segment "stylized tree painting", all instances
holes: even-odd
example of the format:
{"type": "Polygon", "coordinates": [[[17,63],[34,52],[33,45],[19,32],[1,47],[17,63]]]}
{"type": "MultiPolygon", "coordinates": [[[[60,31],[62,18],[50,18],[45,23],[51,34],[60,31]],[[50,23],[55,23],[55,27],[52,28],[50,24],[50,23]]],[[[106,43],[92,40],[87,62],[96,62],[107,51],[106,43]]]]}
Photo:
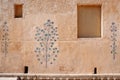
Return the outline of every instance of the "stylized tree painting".
{"type": "Polygon", "coordinates": [[[1,38],[2,36],[1,41],[1,49],[2,53],[6,54],[4,55],[6,56],[8,52],[8,48],[9,38],[8,39],[9,34],[9,30],[7,24],[7,22],[4,22],[3,26],[1,28],[1,38]]]}
{"type": "Polygon", "coordinates": [[[45,23],[43,28],[37,27],[36,28],[35,40],[38,42],[39,46],[37,47],[36,47],[35,51],[37,58],[41,65],[42,64],[46,66],[47,69],[48,65],[49,64],[53,64],[53,61],[55,61],[59,52],[59,51],[56,45],[57,43],[58,38],[58,34],[57,27],[54,27],[54,22],[53,22],[49,20],[48,19],[46,23],[45,23]]]}
{"type": "Polygon", "coordinates": [[[115,55],[117,54],[116,50],[117,46],[116,42],[117,40],[117,27],[114,22],[113,22],[111,26],[111,34],[112,32],[111,37],[112,42],[111,46],[112,50],[111,49],[111,54],[113,54],[113,59],[115,59],[115,55]]]}

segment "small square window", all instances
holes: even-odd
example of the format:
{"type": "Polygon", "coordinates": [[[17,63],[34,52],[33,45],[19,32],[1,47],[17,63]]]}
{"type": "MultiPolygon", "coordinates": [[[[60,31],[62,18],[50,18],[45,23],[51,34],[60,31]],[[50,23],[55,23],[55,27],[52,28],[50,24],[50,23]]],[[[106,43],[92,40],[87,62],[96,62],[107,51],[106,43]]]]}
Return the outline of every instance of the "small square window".
{"type": "Polygon", "coordinates": [[[22,11],[23,5],[21,4],[15,4],[14,7],[14,17],[17,18],[22,18],[23,16],[23,9],[22,11]]]}
{"type": "Polygon", "coordinates": [[[99,5],[79,5],[78,8],[78,36],[77,34],[78,38],[92,38],[101,37],[101,6],[99,5]]]}

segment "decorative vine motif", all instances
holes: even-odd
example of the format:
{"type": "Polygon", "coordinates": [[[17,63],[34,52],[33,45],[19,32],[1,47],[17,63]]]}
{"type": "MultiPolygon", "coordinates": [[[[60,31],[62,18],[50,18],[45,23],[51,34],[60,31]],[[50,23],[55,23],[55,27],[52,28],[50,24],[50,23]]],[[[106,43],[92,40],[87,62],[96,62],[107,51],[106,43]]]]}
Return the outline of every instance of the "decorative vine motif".
{"type": "Polygon", "coordinates": [[[111,54],[113,54],[113,59],[115,59],[115,54],[117,54],[116,50],[117,46],[116,42],[117,40],[117,27],[114,22],[112,22],[111,29],[111,33],[112,33],[111,38],[112,44],[111,45],[112,51],[111,49],[111,54]]]}
{"type": "Polygon", "coordinates": [[[38,27],[36,27],[36,30],[35,39],[38,43],[39,45],[40,46],[36,47],[35,51],[37,58],[40,63],[40,64],[44,64],[46,67],[47,69],[48,63],[50,64],[53,64],[53,61],[55,61],[57,57],[57,53],[59,53],[59,51],[57,47],[56,48],[55,44],[58,39],[58,34],[57,27],[54,27],[54,22],[53,22],[49,20],[46,20],[48,21],[44,24],[44,28],[42,29],[38,27]]]}
{"type": "Polygon", "coordinates": [[[2,31],[0,32],[2,32],[1,45],[1,49],[2,53],[6,54],[4,55],[6,56],[8,52],[8,48],[9,38],[8,39],[9,34],[9,30],[7,25],[7,21],[6,23],[5,21],[1,29],[2,31]]]}

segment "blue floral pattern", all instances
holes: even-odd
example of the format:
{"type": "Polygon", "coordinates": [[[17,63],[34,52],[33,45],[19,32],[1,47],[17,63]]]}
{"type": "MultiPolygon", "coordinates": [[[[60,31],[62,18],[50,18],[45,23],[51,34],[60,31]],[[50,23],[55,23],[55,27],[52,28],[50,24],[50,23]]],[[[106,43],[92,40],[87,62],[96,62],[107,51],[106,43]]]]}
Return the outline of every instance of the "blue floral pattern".
{"type": "Polygon", "coordinates": [[[37,58],[40,63],[40,64],[44,64],[46,67],[47,69],[48,65],[49,64],[53,64],[53,61],[55,61],[59,52],[58,48],[55,46],[55,45],[58,39],[58,34],[57,27],[54,27],[54,22],[50,21],[52,20],[46,20],[48,21],[44,24],[44,28],[42,29],[38,27],[36,27],[36,30],[35,39],[38,43],[39,45],[40,46],[36,47],[35,51],[37,58]]]}
{"type": "Polygon", "coordinates": [[[115,59],[115,55],[117,54],[116,48],[117,48],[116,40],[117,42],[117,27],[115,23],[113,22],[112,21],[111,30],[111,38],[112,44],[111,45],[112,51],[111,49],[111,54],[113,54],[113,59],[115,59]]]}
{"type": "Polygon", "coordinates": [[[6,23],[5,21],[1,29],[1,36],[2,34],[1,43],[1,50],[3,54],[4,52],[5,56],[6,56],[8,52],[8,48],[9,38],[9,29],[7,25],[7,21],[6,23]]]}

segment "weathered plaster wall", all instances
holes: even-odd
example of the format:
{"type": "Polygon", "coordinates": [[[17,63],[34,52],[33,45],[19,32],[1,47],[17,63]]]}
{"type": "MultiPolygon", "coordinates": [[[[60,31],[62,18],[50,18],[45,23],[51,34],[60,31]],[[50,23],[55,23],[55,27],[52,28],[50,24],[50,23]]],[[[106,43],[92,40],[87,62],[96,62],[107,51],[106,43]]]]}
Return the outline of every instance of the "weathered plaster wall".
{"type": "MultiPolygon", "coordinates": [[[[24,71],[24,66],[28,66],[29,68],[29,73],[93,73],[94,67],[97,67],[98,71],[98,73],[119,73],[120,71],[120,17],[120,0],[0,0],[0,28],[2,27],[4,22],[6,21],[9,28],[9,35],[8,52],[6,56],[0,50],[0,72],[8,72],[12,73],[16,72],[19,73],[23,73],[24,71]],[[43,24],[49,19],[52,20],[58,28],[59,36],[58,46],[60,51],[57,59],[53,64],[49,64],[47,69],[44,65],[39,64],[39,62],[36,57],[34,50],[36,46],[36,42],[34,38],[35,30],[36,26],[41,26],[42,28],[43,24]],[[90,5],[93,4],[101,4],[102,6],[101,28],[102,34],[101,38],[77,38],[77,5],[79,4],[81,5],[86,4],[90,5]],[[116,58],[117,59],[113,60],[113,56],[111,53],[112,48],[109,46],[112,44],[110,27],[113,21],[116,25],[118,30],[117,33],[117,45],[116,52],[117,50],[116,58]],[[23,18],[14,18],[14,4],[23,4],[23,18]]],[[[0,31],[0,40],[2,39],[1,35],[2,31],[0,31]]]]}

